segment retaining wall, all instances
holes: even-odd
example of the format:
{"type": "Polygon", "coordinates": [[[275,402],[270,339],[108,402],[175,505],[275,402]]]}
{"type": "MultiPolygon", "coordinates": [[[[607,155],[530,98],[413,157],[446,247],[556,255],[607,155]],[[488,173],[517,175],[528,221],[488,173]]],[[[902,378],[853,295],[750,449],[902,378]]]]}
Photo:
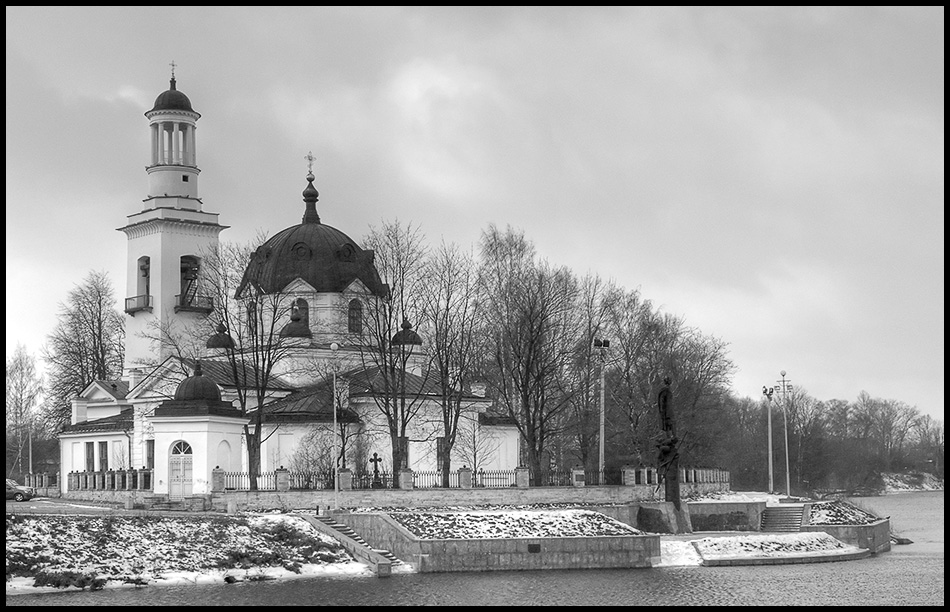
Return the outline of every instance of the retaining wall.
{"type": "Polygon", "coordinates": [[[881,519],[880,521],[867,525],[806,525],[801,528],[801,532],[824,532],[846,543],[862,548],[870,550],[872,554],[890,551],[890,528],[889,519],[881,519]]]}
{"type": "Polygon", "coordinates": [[[426,539],[418,538],[384,513],[334,513],[334,518],[352,528],[374,547],[388,549],[400,559],[411,564],[420,572],[482,571],[499,570],[621,568],[651,567],[660,560],[660,539],[658,535],[543,538],[440,539],[426,539]]]}
{"type": "Polygon", "coordinates": [[[759,531],[761,527],[761,519],[766,507],[766,502],[731,502],[711,501],[691,502],[687,505],[693,529],[697,531],[759,531]]]}
{"type": "MultiPolygon", "coordinates": [[[[654,485],[608,485],[585,487],[477,488],[469,489],[376,489],[339,491],[339,504],[341,508],[371,507],[396,507],[419,508],[439,506],[478,505],[498,504],[503,505],[524,505],[538,503],[619,504],[643,501],[662,501],[662,491],[656,496],[654,485]]],[[[230,501],[236,510],[250,510],[280,508],[284,510],[321,507],[326,508],[334,505],[334,491],[291,491],[285,492],[263,491],[226,491],[213,493],[213,506],[214,510],[226,511],[230,501]]]]}

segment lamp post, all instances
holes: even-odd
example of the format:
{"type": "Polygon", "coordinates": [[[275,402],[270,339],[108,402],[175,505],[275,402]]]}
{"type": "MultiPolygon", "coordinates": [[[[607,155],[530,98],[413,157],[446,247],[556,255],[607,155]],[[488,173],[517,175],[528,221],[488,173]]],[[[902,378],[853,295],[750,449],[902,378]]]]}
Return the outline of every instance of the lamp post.
{"type": "Polygon", "coordinates": [[[605,465],[605,367],[606,351],[609,347],[609,340],[603,339],[594,339],[594,347],[599,349],[601,362],[600,375],[600,398],[599,443],[599,484],[603,485],[605,465]]]}
{"type": "Polygon", "coordinates": [[[334,493],[334,509],[339,509],[339,467],[338,465],[340,452],[338,446],[338,441],[339,433],[337,421],[337,395],[336,378],[337,362],[336,360],[339,347],[338,343],[331,343],[330,347],[332,358],[332,389],[331,408],[333,415],[333,451],[334,457],[333,461],[334,493]]]}
{"type": "Polygon", "coordinates": [[[782,377],[781,381],[776,381],[781,383],[782,387],[781,388],[783,396],[783,416],[785,431],[785,448],[786,470],[786,487],[787,497],[791,497],[790,492],[790,473],[789,460],[788,437],[787,414],[787,390],[791,388],[785,379],[786,371],[782,370],[780,373],[782,377]]]}
{"type": "Polygon", "coordinates": [[[770,494],[774,491],[773,474],[773,454],[772,435],[771,412],[771,402],[774,391],[774,387],[769,387],[763,386],[763,393],[766,397],[767,401],[767,418],[768,440],[768,491],[770,494]]]}
{"type": "MultiPolygon", "coordinates": [[[[400,377],[400,415],[405,416],[405,380],[407,360],[412,353],[412,346],[422,346],[422,339],[416,332],[412,330],[412,326],[405,317],[399,331],[395,333],[391,340],[391,346],[399,346],[400,358],[400,368],[401,372],[400,377]],[[405,346],[410,346],[408,356],[405,352],[405,346]]],[[[408,445],[403,447],[402,437],[400,435],[399,442],[401,447],[398,454],[403,465],[393,465],[394,471],[408,466],[408,445]]],[[[394,473],[396,483],[399,478],[394,473]]]]}

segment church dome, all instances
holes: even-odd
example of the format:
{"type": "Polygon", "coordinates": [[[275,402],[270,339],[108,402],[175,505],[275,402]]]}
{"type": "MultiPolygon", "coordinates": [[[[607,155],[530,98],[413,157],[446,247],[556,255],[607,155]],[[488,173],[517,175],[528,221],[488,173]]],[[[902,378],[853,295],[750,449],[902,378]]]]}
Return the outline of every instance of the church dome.
{"type": "Polygon", "coordinates": [[[204,400],[221,401],[221,396],[220,391],[217,385],[211,380],[202,374],[200,360],[196,364],[194,375],[187,378],[180,383],[176,391],[174,398],[176,400],[204,400]]]}
{"type": "Polygon", "coordinates": [[[300,278],[319,292],[341,292],[357,278],[374,294],[381,297],[388,294],[388,288],[381,280],[374,264],[374,251],[362,249],[354,240],[338,229],[321,223],[315,209],[318,193],[312,184],[313,178],[312,172],[308,177],[308,185],[303,194],[306,208],[302,223],[286,228],[269,239],[254,252],[237,291],[239,296],[248,285],[253,285],[265,293],[275,293],[281,291],[296,278],[300,278]]]}
{"type": "Polygon", "coordinates": [[[176,81],[173,77],[170,81],[170,89],[162,93],[156,98],[153,108],[148,113],[159,111],[170,110],[182,110],[191,112],[195,112],[192,107],[189,99],[183,92],[176,90],[176,81]]]}

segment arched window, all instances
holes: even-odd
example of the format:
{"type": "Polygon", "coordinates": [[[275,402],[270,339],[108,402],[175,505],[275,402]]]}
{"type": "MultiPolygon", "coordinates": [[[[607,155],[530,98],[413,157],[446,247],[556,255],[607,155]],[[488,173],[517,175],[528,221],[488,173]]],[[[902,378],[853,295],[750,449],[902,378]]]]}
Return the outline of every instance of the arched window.
{"type": "Polygon", "coordinates": [[[150,257],[144,256],[138,259],[138,264],[139,274],[137,278],[137,296],[146,296],[150,294],[150,257]]]}
{"type": "Polygon", "coordinates": [[[173,445],[171,453],[173,455],[192,455],[192,448],[187,442],[183,441],[178,441],[173,445]]]}
{"type": "Polygon", "coordinates": [[[256,336],[258,327],[258,319],[257,304],[255,300],[249,300],[246,304],[248,329],[251,336],[256,336]]]}
{"type": "Polygon", "coordinates": [[[180,282],[182,299],[180,304],[191,304],[197,292],[197,283],[200,261],[197,257],[190,255],[185,255],[180,258],[180,282]]]}
{"type": "Polygon", "coordinates": [[[350,301],[348,309],[348,331],[351,333],[362,333],[362,304],[357,298],[350,301]]]}
{"type": "Polygon", "coordinates": [[[292,310],[295,310],[300,317],[300,322],[308,327],[309,327],[309,306],[307,301],[301,297],[295,300],[292,310]]]}

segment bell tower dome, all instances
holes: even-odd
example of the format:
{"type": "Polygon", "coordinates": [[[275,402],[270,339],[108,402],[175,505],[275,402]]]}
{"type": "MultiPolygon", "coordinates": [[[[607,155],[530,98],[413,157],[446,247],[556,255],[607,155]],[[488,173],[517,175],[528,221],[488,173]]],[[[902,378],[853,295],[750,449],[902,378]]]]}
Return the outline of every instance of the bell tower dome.
{"type": "Polygon", "coordinates": [[[158,337],[160,331],[178,319],[205,317],[214,310],[213,300],[199,291],[202,259],[218,244],[218,234],[227,227],[218,223],[218,214],[203,211],[197,183],[196,123],[200,116],[192,107],[190,98],[177,89],[173,63],[169,89],[158,95],[152,109],[146,112],[151,136],[150,163],[146,168],[148,179],[148,193],[141,211],[128,216],[128,224],[118,229],[128,236],[126,312],[130,317],[126,325],[125,372],[170,355],[171,348],[163,345],[156,348],[148,337],[158,337]]]}

